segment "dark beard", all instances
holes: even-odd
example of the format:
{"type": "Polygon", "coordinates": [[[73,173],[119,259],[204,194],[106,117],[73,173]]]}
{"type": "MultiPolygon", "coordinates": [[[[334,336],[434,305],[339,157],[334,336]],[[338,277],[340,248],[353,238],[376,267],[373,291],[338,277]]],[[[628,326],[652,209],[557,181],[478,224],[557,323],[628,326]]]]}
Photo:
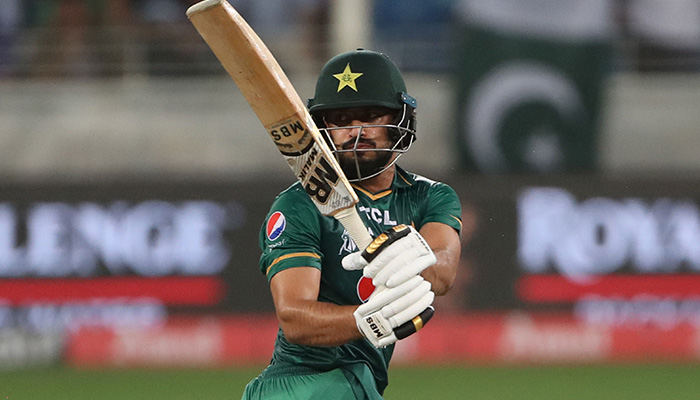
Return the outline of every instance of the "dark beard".
{"type": "Polygon", "coordinates": [[[375,159],[367,160],[358,160],[360,175],[359,177],[354,157],[353,158],[339,157],[339,163],[347,178],[351,180],[358,180],[372,175],[376,173],[386,166],[391,161],[392,152],[388,151],[380,151],[375,159]]]}

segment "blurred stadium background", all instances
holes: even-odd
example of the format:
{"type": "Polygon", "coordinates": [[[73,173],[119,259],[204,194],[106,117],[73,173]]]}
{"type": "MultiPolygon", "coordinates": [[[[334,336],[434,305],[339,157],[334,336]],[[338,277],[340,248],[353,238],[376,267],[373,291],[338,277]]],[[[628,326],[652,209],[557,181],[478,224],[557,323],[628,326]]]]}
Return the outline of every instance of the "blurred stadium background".
{"type": "MultiPolygon", "coordinates": [[[[361,46],[385,52],[404,70],[410,94],[418,98],[419,141],[402,162],[403,167],[451,184],[464,202],[463,264],[453,291],[436,302],[438,313],[427,329],[399,344],[387,398],[622,399],[697,398],[700,349],[700,0],[230,0],[271,48],[304,99],[312,96],[315,75],[329,56],[361,46]]],[[[2,0],[0,6],[0,395],[9,398],[235,398],[270,358],[276,326],[269,291],[257,268],[259,226],[275,194],[291,183],[292,176],[243,98],[184,16],[190,0],[2,0]]]]}

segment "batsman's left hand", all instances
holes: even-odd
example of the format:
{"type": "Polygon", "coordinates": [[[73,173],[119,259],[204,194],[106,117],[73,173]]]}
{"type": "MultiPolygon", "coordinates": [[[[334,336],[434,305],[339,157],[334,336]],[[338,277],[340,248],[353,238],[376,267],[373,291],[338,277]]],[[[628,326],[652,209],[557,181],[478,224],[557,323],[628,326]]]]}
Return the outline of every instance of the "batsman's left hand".
{"type": "Polygon", "coordinates": [[[375,286],[395,287],[418,275],[424,270],[436,263],[436,258],[433,252],[423,237],[413,227],[401,224],[393,227],[384,232],[376,238],[361,252],[353,253],[343,258],[342,263],[345,270],[356,270],[363,269],[363,275],[372,279],[375,286]]]}
{"type": "Polygon", "coordinates": [[[387,288],[379,292],[375,292],[366,303],[362,304],[354,311],[354,315],[358,329],[374,346],[379,348],[387,346],[410,335],[423,327],[431,317],[433,312],[431,305],[435,296],[431,289],[431,284],[419,276],[415,276],[395,288],[387,288]]]}

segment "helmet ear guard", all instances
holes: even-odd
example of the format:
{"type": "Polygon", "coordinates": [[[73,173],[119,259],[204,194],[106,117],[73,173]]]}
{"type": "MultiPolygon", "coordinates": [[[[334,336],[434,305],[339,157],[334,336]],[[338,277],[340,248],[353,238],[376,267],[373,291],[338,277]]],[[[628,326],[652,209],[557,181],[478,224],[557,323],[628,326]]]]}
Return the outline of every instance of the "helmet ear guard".
{"type": "Polygon", "coordinates": [[[391,138],[398,143],[398,148],[406,152],[416,140],[416,108],[417,102],[414,98],[405,93],[401,93],[400,96],[403,103],[402,110],[397,117],[396,125],[399,127],[397,128],[390,129],[390,135],[397,135],[391,138]]]}

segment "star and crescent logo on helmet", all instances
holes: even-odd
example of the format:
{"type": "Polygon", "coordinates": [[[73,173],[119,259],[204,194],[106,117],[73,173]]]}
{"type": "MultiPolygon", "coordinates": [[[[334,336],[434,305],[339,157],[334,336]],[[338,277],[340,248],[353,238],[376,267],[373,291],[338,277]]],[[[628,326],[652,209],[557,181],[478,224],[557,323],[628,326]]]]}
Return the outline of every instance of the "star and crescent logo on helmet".
{"type": "Polygon", "coordinates": [[[281,236],[284,231],[286,227],[286,219],[283,213],[276,211],[270,217],[267,222],[266,228],[266,232],[267,238],[271,241],[275,241],[281,236]]]}
{"type": "Polygon", "coordinates": [[[346,87],[348,87],[358,93],[358,91],[355,80],[364,74],[351,71],[350,63],[347,64],[343,72],[332,75],[339,81],[338,85],[337,92],[339,92],[346,87]]]}

